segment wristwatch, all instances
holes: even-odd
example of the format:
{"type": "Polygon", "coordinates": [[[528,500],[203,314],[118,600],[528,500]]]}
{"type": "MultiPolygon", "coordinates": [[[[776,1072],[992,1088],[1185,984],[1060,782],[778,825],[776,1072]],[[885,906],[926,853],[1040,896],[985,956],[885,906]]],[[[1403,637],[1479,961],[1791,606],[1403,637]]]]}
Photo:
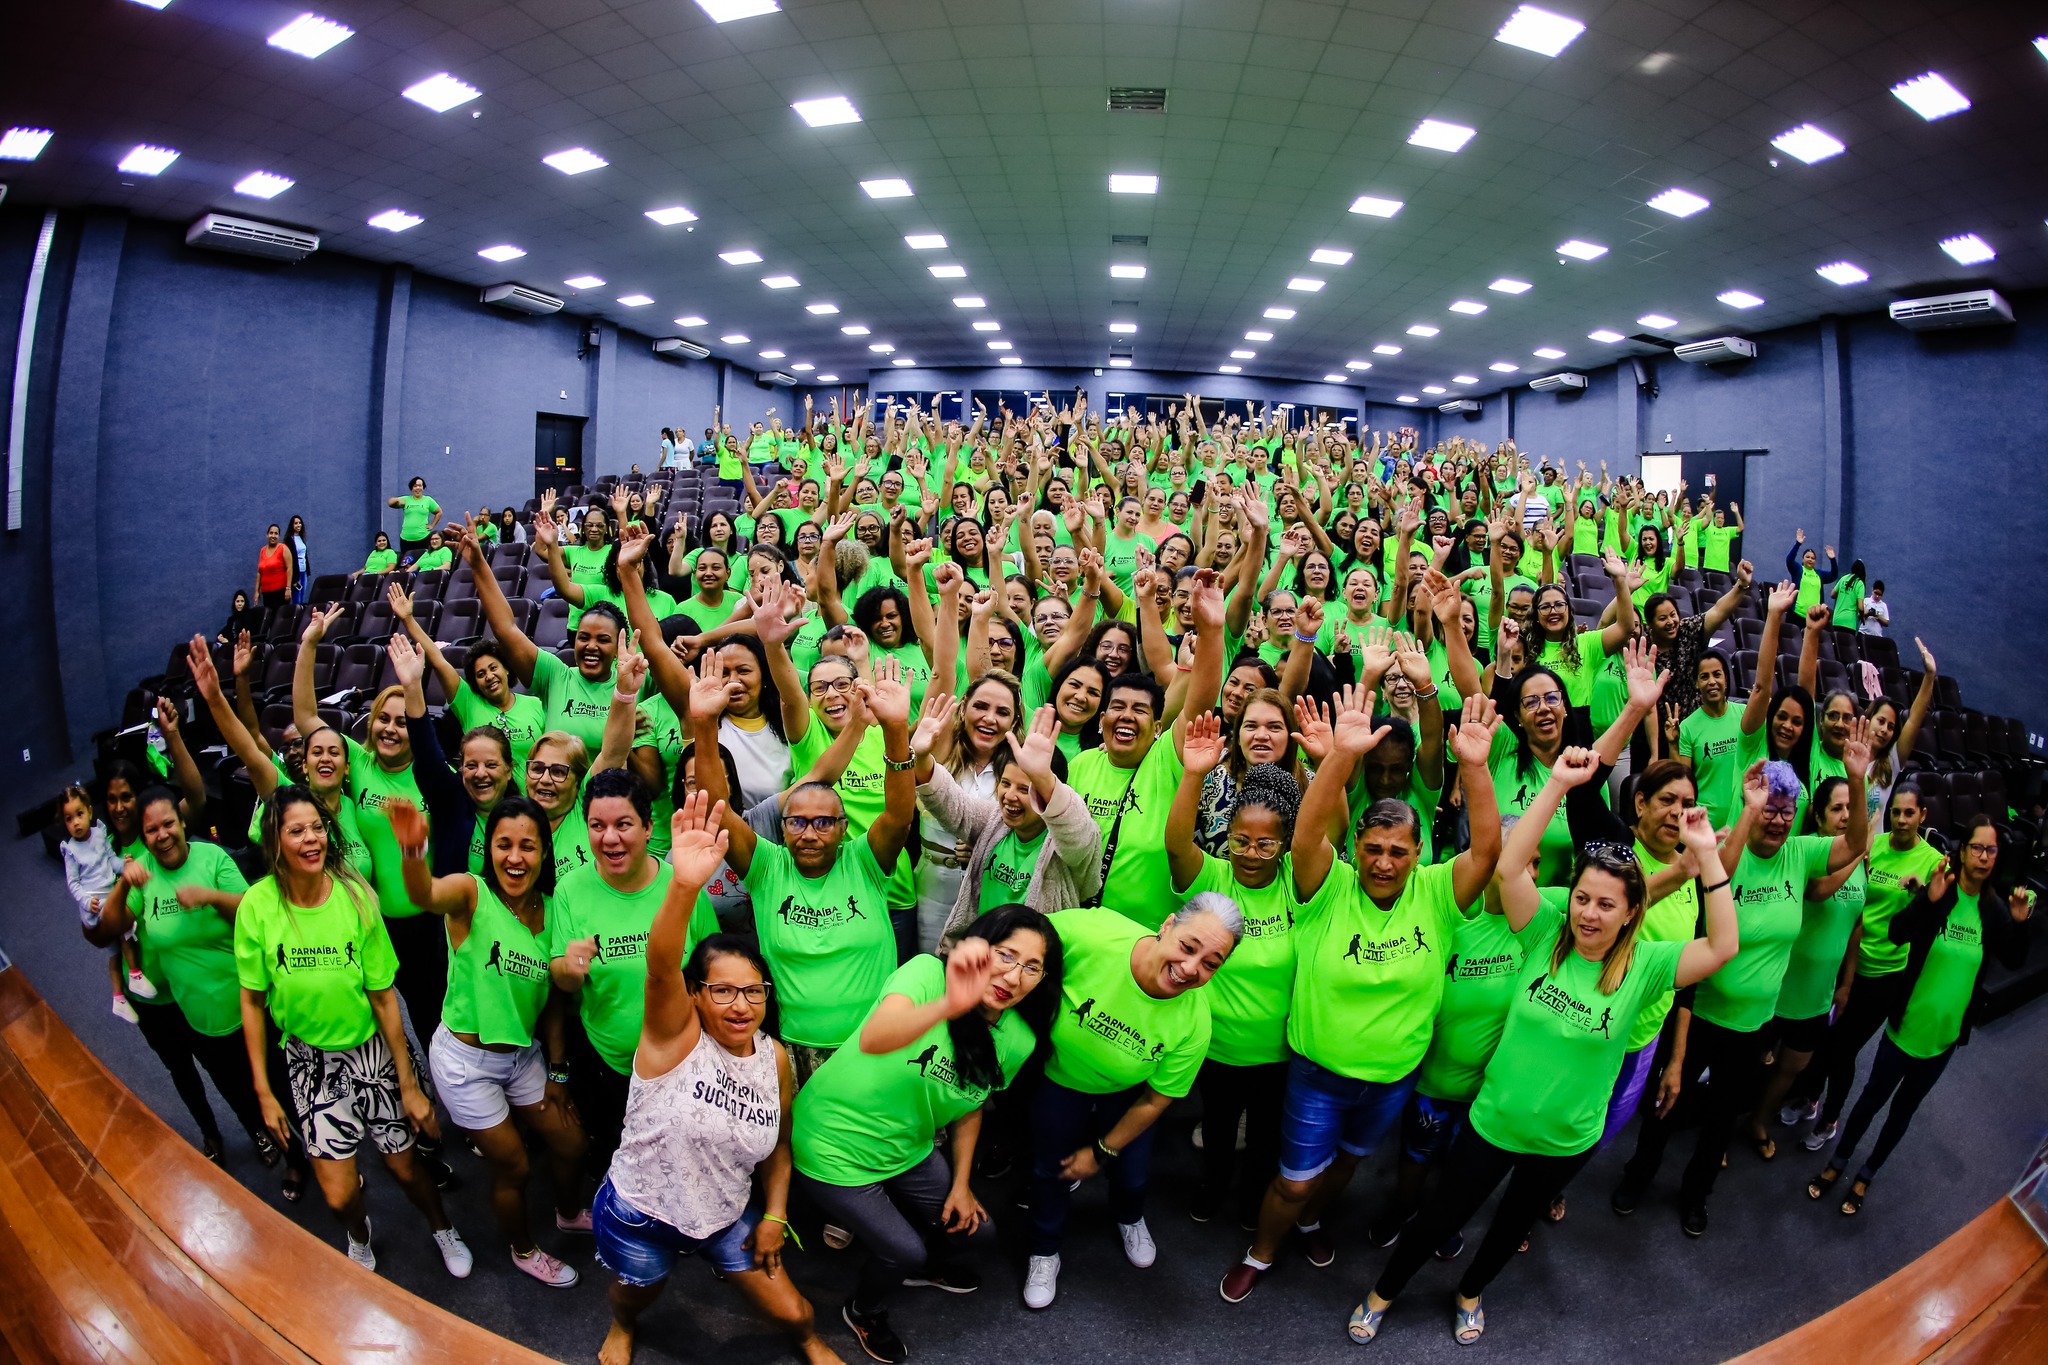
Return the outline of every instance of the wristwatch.
{"type": "Polygon", "coordinates": [[[910,770],[916,766],[917,758],[914,753],[910,757],[900,760],[885,756],[885,764],[888,771],[895,772],[910,770]]]}

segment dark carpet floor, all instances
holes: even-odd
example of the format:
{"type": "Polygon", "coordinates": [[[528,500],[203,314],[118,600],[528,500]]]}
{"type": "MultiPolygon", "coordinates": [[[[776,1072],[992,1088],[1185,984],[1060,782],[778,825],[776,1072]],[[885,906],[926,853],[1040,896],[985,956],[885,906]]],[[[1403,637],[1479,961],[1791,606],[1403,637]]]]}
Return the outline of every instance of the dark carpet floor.
{"type": "MultiPolygon", "coordinates": [[[[1770,1165],[1739,1146],[1715,1195],[1708,1235],[1690,1242],[1678,1228],[1673,1190],[1690,1138],[1680,1137],[1659,1184],[1632,1219],[1616,1219],[1605,1199],[1634,1139],[1630,1129],[1572,1187],[1570,1216],[1510,1265],[1487,1295],[1488,1332],[1477,1349],[1458,1348],[1449,1334],[1450,1294],[1459,1266],[1427,1266],[1389,1318],[1375,1353],[1408,1360],[1465,1361],[1490,1356],[1575,1362],[1715,1362],[1776,1336],[1875,1283],[1943,1239],[2005,1192],[2048,1126],[2048,1056],[2038,1004],[1985,1028],[1956,1058],[1854,1221],[1804,1198],[1803,1183],[1822,1163],[1790,1143],[1770,1165]]],[[[1160,1247],[1156,1266],[1139,1272],[1125,1263],[1098,1183],[1077,1195],[1058,1303],[1038,1314],[1020,1304],[1024,1217],[1007,1182],[978,1190],[1002,1226],[1003,1255],[984,1264],[985,1288],[969,1297],[906,1289],[893,1315],[916,1361],[1157,1360],[1329,1359],[1347,1350],[1344,1319],[1387,1254],[1364,1243],[1363,1227],[1392,1184],[1387,1157],[1370,1160],[1331,1220],[1341,1248],[1334,1266],[1315,1270],[1294,1249],[1248,1302],[1230,1307],[1217,1296],[1217,1282],[1248,1240],[1226,1222],[1196,1225],[1187,1214],[1199,1154],[1189,1144],[1194,1111],[1180,1106],[1167,1117],[1148,1218],[1160,1247]]],[[[570,1291],[547,1290],[514,1270],[492,1231],[481,1165],[460,1150],[452,1156],[463,1186],[448,1196],[452,1215],[478,1257],[475,1274],[461,1283],[446,1276],[419,1219],[389,1180],[372,1174],[369,1189],[381,1274],[452,1311],[566,1362],[592,1359],[607,1322],[604,1279],[585,1239],[542,1239],[585,1273],[570,1291]]],[[[84,1041],[188,1140],[197,1133],[138,1031],[109,1014],[103,954],[82,943],[59,867],[33,838],[0,846],[0,878],[14,890],[0,904],[0,944],[84,1041]]],[[[643,1325],[640,1360],[750,1362],[790,1358],[726,1286],[687,1262],[643,1325]]],[[[819,1308],[828,1340],[849,1360],[865,1359],[837,1317],[862,1252],[825,1250],[812,1218],[797,1218],[807,1250],[790,1257],[797,1283],[819,1308]]],[[[317,1197],[286,1206],[216,1099],[229,1142],[228,1169],[317,1236],[341,1244],[317,1197]]],[[[536,1226],[549,1226],[538,1198],[536,1226]]]]}

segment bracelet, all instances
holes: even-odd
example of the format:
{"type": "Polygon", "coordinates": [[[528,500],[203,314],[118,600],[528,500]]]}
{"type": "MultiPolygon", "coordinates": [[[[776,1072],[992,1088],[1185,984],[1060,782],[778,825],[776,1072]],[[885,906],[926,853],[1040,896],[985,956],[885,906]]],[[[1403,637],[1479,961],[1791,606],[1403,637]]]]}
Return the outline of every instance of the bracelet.
{"type": "Polygon", "coordinates": [[[1701,891],[1702,895],[1710,894],[1726,887],[1730,885],[1732,878],[1725,878],[1722,882],[1707,887],[1703,887],[1701,891]]]}
{"type": "Polygon", "coordinates": [[[1120,1157],[1121,1153],[1119,1149],[1113,1149],[1108,1146],[1105,1139],[1098,1139],[1095,1144],[1096,1151],[1105,1159],[1114,1160],[1120,1157]]]}
{"type": "Polygon", "coordinates": [[[1294,632],[1294,639],[1301,642],[1314,644],[1320,636],[1316,634],[1303,635],[1298,630],[1294,632]]]}
{"type": "Polygon", "coordinates": [[[785,1229],[791,1241],[799,1251],[805,1250],[792,1224],[786,1218],[775,1216],[765,1216],[759,1221],[764,1222],[775,1222],[781,1224],[785,1229]]]}
{"type": "Polygon", "coordinates": [[[423,860],[427,857],[428,846],[423,844],[415,848],[407,848],[401,850],[403,858],[423,860]]]}
{"type": "Polygon", "coordinates": [[[615,690],[612,696],[614,701],[621,701],[637,703],[639,699],[638,694],[615,690]]]}
{"type": "Polygon", "coordinates": [[[1414,695],[1417,699],[1424,700],[1435,698],[1439,692],[1439,688],[1433,684],[1427,692],[1416,691],[1414,695]]]}
{"type": "Polygon", "coordinates": [[[567,1084],[571,1078],[567,1065],[559,1066],[551,1064],[546,1067],[545,1076],[548,1081],[559,1084],[567,1084]]]}
{"type": "Polygon", "coordinates": [[[885,756],[885,764],[889,772],[897,772],[909,770],[916,766],[918,759],[914,752],[911,757],[899,760],[885,756]]]}

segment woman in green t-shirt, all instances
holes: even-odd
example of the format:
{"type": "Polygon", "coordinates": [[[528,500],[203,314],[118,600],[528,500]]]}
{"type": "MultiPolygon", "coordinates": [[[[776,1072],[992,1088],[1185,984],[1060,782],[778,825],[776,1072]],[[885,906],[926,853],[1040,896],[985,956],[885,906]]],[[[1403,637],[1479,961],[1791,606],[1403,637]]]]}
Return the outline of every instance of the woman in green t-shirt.
{"type": "Polygon", "coordinates": [[[587,1226],[578,1172],[586,1141],[567,1089],[567,1060],[558,1003],[551,998],[546,914],[556,884],[546,818],[533,802],[514,794],[493,807],[482,831],[487,857],[481,873],[432,876],[427,862],[428,822],[418,809],[401,801],[391,806],[391,822],[404,856],[405,885],[415,904],[444,922],[451,950],[449,988],[442,1021],[429,1046],[429,1062],[440,1101],[480,1150],[491,1173],[493,1210],[517,1268],[545,1284],[564,1289],[578,1282],[576,1270],[538,1248],[526,1211],[528,1133],[548,1150],[557,1227],[565,1232],[587,1226]]]}
{"type": "Polygon", "coordinates": [[[427,542],[429,533],[441,511],[440,505],[427,494],[425,478],[416,476],[409,481],[407,494],[387,499],[387,506],[401,511],[400,550],[408,558],[418,555],[427,542]]]}
{"type": "Polygon", "coordinates": [[[969,1186],[986,1100],[1013,1082],[1024,1064],[1049,1041],[1061,980],[1061,943],[1045,915],[1024,905],[1007,903],[970,923],[946,959],[920,954],[896,971],[860,1029],[857,1047],[841,1047],[812,1077],[795,1102],[792,1144],[797,1181],[834,1225],[850,1231],[872,1251],[841,1316],[874,1359],[900,1362],[907,1354],[888,1321],[887,1299],[901,1285],[929,1285],[962,1294],[980,1286],[980,1276],[961,1256],[971,1246],[993,1246],[996,1226],[969,1186]],[[949,1161],[933,1144],[941,1131],[949,1133],[949,1161]]]}
{"type": "Polygon", "coordinates": [[[453,551],[444,545],[441,531],[435,531],[429,534],[425,551],[410,566],[415,572],[422,572],[446,569],[452,564],[453,551]]]}
{"type": "Polygon", "coordinates": [[[393,611],[440,681],[443,693],[464,731],[487,725],[503,733],[511,749],[513,772],[523,769],[529,750],[544,727],[543,709],[537,697],[515,691],[503,644],[487,636],[469,647],[460,673],[452,666],[430,634],[420,627],[414,615],[411,595],[394,582],[386,592],[393,611]]]}
{"type": "Polygon", "coordinates": [[[389,572],[396,566],[398,554],[391,546],[388,534],[380,530],[375,535],[372,548],[362,567],[348,575],[353,580],[365,574],[377,575],[389,572]]]}

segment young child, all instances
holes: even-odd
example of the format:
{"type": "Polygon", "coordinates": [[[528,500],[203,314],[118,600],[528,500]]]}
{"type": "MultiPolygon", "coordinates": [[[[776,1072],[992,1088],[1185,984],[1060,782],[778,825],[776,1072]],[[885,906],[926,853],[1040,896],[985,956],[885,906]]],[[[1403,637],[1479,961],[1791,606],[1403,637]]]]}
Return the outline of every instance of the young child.
{"type": "MultiPolygon", "coordinates": [[[[122,871],[123,860],[112,845],[106,826],[95,819],[91,796],[83,786],[73,785],[63,792],[62,813],[68,837],[62,846],[68,888],[78,904],[82,924],[89,929],[98,923],[101,907],[122,871]]],[[[108,966],[112,995],[112,1013],[130,1023],[140,1023],[122,988],[124,971],[129,992],[144,998],[153,998],[157,992],[138,967],[136,937],[132,928],[109,955],[108,966]]]]}

